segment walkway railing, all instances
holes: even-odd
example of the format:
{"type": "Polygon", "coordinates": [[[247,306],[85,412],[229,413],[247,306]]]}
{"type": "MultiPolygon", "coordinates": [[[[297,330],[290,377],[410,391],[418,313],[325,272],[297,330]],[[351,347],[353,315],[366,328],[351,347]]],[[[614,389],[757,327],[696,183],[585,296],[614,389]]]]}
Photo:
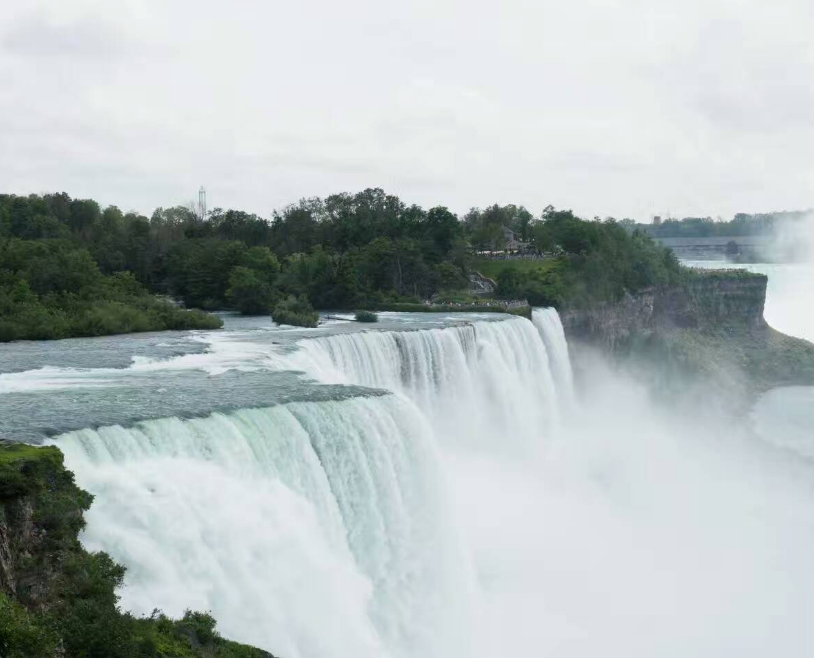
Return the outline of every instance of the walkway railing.
{"type": "Polygon", "coordinates": [[[467,307],[479,306],[489,308],[502,308],[509,309],[529,306],[528,300],[503,300],[491,299],[489,300],[475,300],[464,302],[445,302],[424,300],[423,305],[429,307],[446,307],[451,309],[467,307]]]}

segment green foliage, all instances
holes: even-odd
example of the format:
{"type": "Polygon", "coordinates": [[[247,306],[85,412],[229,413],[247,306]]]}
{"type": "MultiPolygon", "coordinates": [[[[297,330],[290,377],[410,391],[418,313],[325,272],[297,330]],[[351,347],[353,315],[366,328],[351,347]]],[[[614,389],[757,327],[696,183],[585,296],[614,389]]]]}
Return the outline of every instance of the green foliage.
{"type": "Polygon", "coordinates": [[[149,295],[133,273],[122,272],[106,275],[102,273],[90,253],[66,240],[26,240],[11,238],[0,243],[0,341],[20,339],[54,339],[72,336],[91,336],[142,331],[188,328],[216,328],[222,325],[219,319],[196,312],[185,311],[149,295]]]}
{"type": "Polygon", "coordinates": [[[360,310],[355,312],[355,318],[357,322],[370,323],[374,323],[378,322],[378,316],[375,312],[363,310],[360,310]]]}
{"type": "Polygon", "coordinates": [[[204,656],[215,658],[271,658],[269,654],[258,649],[223,639],[217,631],[214,618],[209,613],[193,612],[188,610],[180,620],[174,620],[155,610],[150,617],[134,620],[135,633],[138,638],[142,656],[161,658],[195,658],[204,656]]]}
{"type": "Polygon", "coordinates": [[[233,268],[241,265],[247,248],[243,242],[227,241],[213,238],[186,240],[173,246],[169,254],[167,269],[169,286],[184,302],[187,306],[208,309],[224,308],[226,304],[226,292],[230,285],[229,278],[233,268]]]}
{"type": "Polygon", "coordinates": [[[501,250],[505,245],[502,227],[510,229],[522,240],[529,240],[535,220],[532,214],[525,207],[512,204],[501,206],[495,204],[483,210],[476,208],[471,209],[463,218],[472,243],[475,248],[481,250],[501,250]]]}
{"type": "Polygon", "coordinates": [[[242,266],[238,266],[232,269],[229,279],[230,286],[227,292],[227,297],[233,307],[246,315],[259,315],[268,313],[274,304],[277,295],[276,291],[268,281],[264,280],[258,271],[242,266]]]}
{"type": "Polygon", "coordinates": [[[443,206],[426,211],[416,206],[407,206],[398,199],[377,188],[365,190],[355,195],[339,194],[323,199],[305,199],[274,214],[267,242],[284,264],[276,285],[283,294],[306,295],[317,308],[351,308],[383,296],[428,296],[440,288],[459,284],[466,270],[468,256],[462,226],[455,215],[443,206]],[[438,267],[446,262],[450,267],[438,267]]]}
{"type": "Polygon", "coordinates": [[[803,222],[812,211],[786,211],[754,214],[738,213],[729,221],[716,220],[711,217],[688,217],[681,219],[668,219],[658,225],[652,224],[638,224],[631,222],[631,228],[636,228],[645,231],[654,237],[667,238],[692,237],[733,237],[771,234],[784,226],[788,227],[803,222]]]}
{"type": "Polygon", "coordinates": [[[473,269],[482,275],[496,281],[502,271],[508,269],[512,269],[524,273],[534,270],[541,269],[548,269],[556,260],[549,258],[543,260],[537,259],[528,259],[496,260],[484,258],[476,258],[473,263],[473,269]]]}
{"type": "Polygon", "coordinates": [[[46,480],[51,474],[60,470],[62,465],[62,454],[57,448],[51,447],[40,448],[22,444],[0,444],[0,500],[12,497],[32,494],[37,491],[46,489],[46,480]]]}
{"type": "Polygon", "coordinates": [[[293,296],[289,296],[288,298],[279,302],[274,308],[272,312],[272,319],[279,324],[283,324],[296,326],[313,328],[317,326],[319,321],[319,315],[304,295],[297,298],[293,296]]]}
{"type": "Polygon", "coordinates": [[[452,290],[465,288],[468,284],[468,280],[465,273],[461,268],[449,261],[446,261],[438,264],[434,268],[434,272],[436,280],[437,288],[441,290],[452,290]]]}
{"type": "Polygon", "coordinates": [[[351,308],[361,299],[360,278],[357,253],[338,255],[329,254],[319,246],[309,254],[295,254],[286,259],[280,285],[281,289],[293,295],[306,295],[317,308],[351,308]]]}
{"type": "Polygon", "coordinates": [[[500,297],[511,299],[525,299],[533,306],[560,306],[565,300],[565,292],[562,274],[564,264],[562,260],[551,260],[532,268],[507,267],[501,270],[497,277],[498,288],[497,292],[500,297]]]}
{"type": "Polygon", "coordinates": [[[767,279],[766,275],[761,273],[751,272],[745,269],[694,269],[690,268],[683,271],[688,281],[707,280],[713,281],[750,280],[767,279]]]}
{"type": "MultiPolygon", "coordinates": [[[[439,290],[465,286],[469,255],[463,226],[452,212],[441,206],[426,210],[407,204],[377,188],[353,194],[338,194],[322,199],[305,199],[274,214],[271,222],[240,211],[216,209],[205,219],[182,207],[157,209],[149,219],[134,213],[123,214],[115,205],[102,210],[93,200],[73,200],[66,194],[24,197],[0,196],[0,238],[25,242],[30,253],[23,254],[8,267],[15,281],[24,279],[38,299],[49,293],[79,295],[107,275],[127,271],[150,292],[177,295],[188,307],[205,309],[234,308],[244,313],[265,313],[282,297],[306,295],[317,308],[349,309],[380,298],[428,297],[439,290]]],[[[109,305],[92,313],[77,330],[61,304],[17,306],[0,321],[0,335],[6,338],[48,338],[139,330],[146,326],[144,320],[109,305]]]]}
{"type": "Polygon", "coordinates": [[[484,224],[475,229],[471,234],[471,241],[474,248],[479,251],[499,251],[505,248],[505,238],[501,226],[497,224],[484,224]]]}
{"type": "Polygon", "coordinates": [[[117,564],[105,553],[76,552],[65,561],[58,584],[61,600],[54,608],[51,622],[63,640],[68,655],[80,656],[90,658],[123,658],[137,654],[132,650],[133,640],[132,617],[122,614],[118,607],[118,596],[114,590],[122,585],[125,569],[117,564]]]}
{"type": "MultiPolygon", "coordinates": [[[[569,212],[547,207],[538,219],[522,206],[506,205],[471,210],[460,220],[444,206],[424,210],[374,187],[357,193],[306,199],[272,214],[271,221],[241,211],[216,209],[203,219],[185,207],[159,208],[149,218],[111,206],[102,210],[94,201],[71,199],[67,194],[21,197],[0,195],[0,340],[90,335],[189,326],[211,327],[217,322],[199,314],[182,316],[146,302],[147,292],[176,295],[187,307],[202,309],[233,308],[245,314],[264,314],[276,308],[282,298],[305,296],[317,309],[349,309],[430,299],[439,292],[467,289],[473,251],[503,249],[509,229],[533,251],[547,256],[557,267],[519,265],[500,279],[499,295],[529,299],[534,304],[584,303],[617,298],[625,291],[674,282],[680,277],[678,262],[629,221],[583,221],[569,212]]],[[[484,275],[497,279],[504,265],[481,269],[484,275]]]]}
{"type": "Polygon", "coordinates": [[[43,658],[57,655],[58,639],[55,633],[51,629],[39,624],[35,616],[30,613],[21,605],[0,592],[0,655],[4,658],[43,658]]]}
{"type": "Polygon", "coordinates": [[[19,444],[0,444],[0,516],[9,532],[6,538],[11,549],[5,556],[17,578],[16,591],[3,590],[4,583],[0,583],[0,655],[4,658],[197,658],[270,658],[266,652],[222,639],[215,627],[215,621],[210,614],[189,611],[179,620],[171,620],[156,610],[150,617],[135,617],[120,610],[118,592],[126,571],[105,553],[87,553],[78,541],[78,534],[84,525],[83,513],[92,503],[92,496],[75,486],[72,472],[64,469],[61,451],[54,447],[41,448],[19,444]],[[27,526],[26,514],[20,509],[32,509],[33,534],[27,526]]]}
{"type": "Polygon", "coordinates": [[[565,304],[579,306],[601,301],[618,300],[626,291],[635,292],[653,286],[681,284],[691,275],[679,263],[673,252],[658,245],[642,231],[629,232],[616,221],[586,221],[578,218],[570,211],[557,211],[550,207],[532,229],[534,246],[538,251],[548,255],[543,260],[507,261],[481,261],[476,265],[482,273],[497,280],[499,296],[528,299],[530,304],[560,307],[565,304]]]}

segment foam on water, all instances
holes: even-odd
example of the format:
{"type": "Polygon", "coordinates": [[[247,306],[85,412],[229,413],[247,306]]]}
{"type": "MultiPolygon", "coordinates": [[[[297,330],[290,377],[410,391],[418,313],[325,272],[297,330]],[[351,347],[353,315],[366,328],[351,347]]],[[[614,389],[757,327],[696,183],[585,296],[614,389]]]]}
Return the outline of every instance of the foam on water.
{"type": "Polygon", "coordinates": [[[341,327],[298,341],[293,349],[246,345],[226,334],[211,358],[223,364],[302,371],[300,382],[363,385],[392,392],[374,397],[301,402],[185,420],[170,418],[68,433],[56,438],[80,484],[96,495],[82,539],[89,548],[106,550],[129,568],[121,600],[128,609],[148,614],[155,606],[177,615],[187,607],[212,610],[225,636],[267,648],[281,657],[483,658],[552,655],[568,658],[622,655],[636,657],[808,657],[814,644],[810,548],[814,543],[814,466],[792,453],[738,434],[726,420],[714,428],[652,408],[645,391],[607,367],[593,367],[574,400],[568,348],[556,312],[536,309],[534,323],[517,318],[403,331],[377,329],[345,332],[341,327]]]}
{"type": "Polygon", "coordinates": [[[122,601],[127,609],[146,614],[156,607],[177,615],[187,607],[212,610],[224,634],[273,650],[282,656],[473,656],[480,592],[451,515],[438,440],[494,445],[494,432],[504,427],[500,452],[524,455],[557,420],[557,393],[541,333],[527,320],[513,319],[416,331],[365,331],[301,340],[297,351],[285,353],[265,345],[245,345],[226,336],[216,338],[208,354],[186,355],[169,364],[136,363],[133,369],[186,367],[192,363],[239,365],[254,353],[264,368],[301,368],[306,376],[327,383],[360,384],[396,392],[390,395],[333,402],[296,403],[187,420],[172,418],[71,432],[55,438],[81,485],[96,495],[82,539],[89,548],[106,550],[129,568],[122,601]]]}
{"type": "Polygon", "coordinates": [[[144,422],[132,428],[112,427],[68,433],[56,439],[81,484],[98,497],[88,514],[83,541],[91,550],[104,549],[130,568],[121,601],[129,609],[146,615],[156,606],[176,616],[188,607],[213,611],[224,633],[292,657],[445,655],[462,641],[474,592],[464,555],[446,510],[431,431],[407,401],[389,396],[336,402],[300,403],[191,420],[167,419],[144,422]]]}
{"type": "Polygon", "coordinates": [[[470,325],[415,331],[370,331],[335,335],[300,341],[300,351],[291,355],[292,366],[301,369],[323,382],[356,384],[394,391],[413,400],[430,419],[443,439],[472,444],[490,444],[499,436],[509,451],[513,449],[525,456],[542,448],[542,437],[552,432],[560,423],[561,399],[571,395],[570,368],[562,362],[568,358],[561,324],[558,333],[550,320],[537,328],[522,317],[495,322],[477,322],[470,325]],[[554,359],[549,363],[549,350],[541,335],[547,333],[554,359]]]}

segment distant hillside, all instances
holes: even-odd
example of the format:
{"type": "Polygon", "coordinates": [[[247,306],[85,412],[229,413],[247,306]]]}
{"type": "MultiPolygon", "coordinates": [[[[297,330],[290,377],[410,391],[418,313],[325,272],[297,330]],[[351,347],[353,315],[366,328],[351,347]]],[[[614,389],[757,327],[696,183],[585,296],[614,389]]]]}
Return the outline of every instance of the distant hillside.
{"type": "Polygon", "coordinates": [[[810,209],[797,211],[784,211],[752,214],[738,213],[730,221],[721,221],[708,217],[688,217],[681,219],[669,219],[657,224],[628,224],[629,229],[638,228],[645,231],[653,237],[664,238],[713,237],[734,237],[756,235],[771,235],[784,227],[791,226],[802,221],[814,211],[810,209]]]}

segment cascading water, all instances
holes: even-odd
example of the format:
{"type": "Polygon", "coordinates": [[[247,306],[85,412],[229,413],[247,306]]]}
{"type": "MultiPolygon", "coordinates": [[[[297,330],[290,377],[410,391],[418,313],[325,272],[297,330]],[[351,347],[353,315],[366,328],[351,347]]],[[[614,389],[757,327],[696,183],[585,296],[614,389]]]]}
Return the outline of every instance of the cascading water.
{"type": "MultiPolygon", "coordinates": [[[[276,366],[296,368],[324,383],[359,384],[397,393],[329,402],[302,402],[186,420],[174,418],[146,421],[129,428],[116,426],[70,432],[56,438],[80,484],[96,495],[82,540],[90,549],[107,551],[129,568],[122,605],[140,614],[159,608],[173,615],[188,607],[212,610],[224,635],[270,649],[285,658],[389,656],[473,656],[479,591],[452,517],[436,440],[479,440],[496,452],[525,455],[556,422],[562,363],[552,375],[544,334],[551,329],[519,318],[443,328],[409,331],[370,331],[301,340],[296,351],[274,361],[276,366]]],[[[549,339],[557,359],[568,358],[561,331],[549,339]]]]}
{"type": "Polygon", "coordinates": [[[56,439],[80,482],[97,496],[82,540],[93,550],[106,550],[130,568],[122,598],[124,606],[142,614],[157,607],[178,615],[187,607],[212,610],[225,634],[271,649],[284,657],[449,655],[456,630],[465,624],[472,588],[462,553],[446,511],[430,430],[410,404],[391,395],[334,402],[300,403],[191,420],[167,419],[143,422],[132,428],[112,427],[68,433],[56,439]]]}
{"type": "MultiPolygon", "coordinates": [[[[256,407],[190,419],[166,418],[70,432],[55,438],[80,485],[96,495],[82,539],[89,548],[106,550],[128,567],[121,602],[130,610],[148,614],[155,606],[177,616],[187,607],[212,610],[223,635],[268,649],[283,658],[477,658],[552,655],[574,658],[608,655],[716,658],[720,656],[806,658],[812,645],[811,624],[814,467],[794,453],[742,436],[729,418],[714,426],[654,408],[645,391],[616,371],[593,363],[565,424],[557,416],[571,404],[568,351],[556,313],[536,309],[534,322],[502,318],[429,329],[422,318],[419,331],[359,330],[347,325],[304,333],[264,329],[213,334],[214,351],[119,371],[71,371],[79,387],[72,400],[89,400],[105,394],[103,419],[114,416],[115,401],[142,395],[138,410],[149,406],[148,387],[179,386],[182,400],[231,395],[226,408],[256,407]],[[262,404],[264,391],[284,403],[262,404]]],[[[8,376],[7,404],[25,405],[33,387],[55,396],[71,393],[42,382],[23,372],[8,376]]]]}
{"type": "Polygon", "coordinates": [[[492,444],[497,436],[513,445],[523,457],[541,449],[541,438],[558,427],[563,399],[570,399],[572,382],[565,339],[556,311],[545,310],[547,320],[535,326],[521,318],[482,322],[458,327],[400,332],[388,331],[368,331],[303,340],[292,360],[294,365],[324,382],[357,384],[391,390],[409,397],[427,414],[443,439],[475,444],[492,444]]]}
{"type": "Polygon", "coordinates": [[[553,308],[534,308],[532,320],[542,339],[547,351],[553,375],[559,392],[565,397],[569,397],[573,389],[573,372],[563,326],[558,312],[553,308]]]}

